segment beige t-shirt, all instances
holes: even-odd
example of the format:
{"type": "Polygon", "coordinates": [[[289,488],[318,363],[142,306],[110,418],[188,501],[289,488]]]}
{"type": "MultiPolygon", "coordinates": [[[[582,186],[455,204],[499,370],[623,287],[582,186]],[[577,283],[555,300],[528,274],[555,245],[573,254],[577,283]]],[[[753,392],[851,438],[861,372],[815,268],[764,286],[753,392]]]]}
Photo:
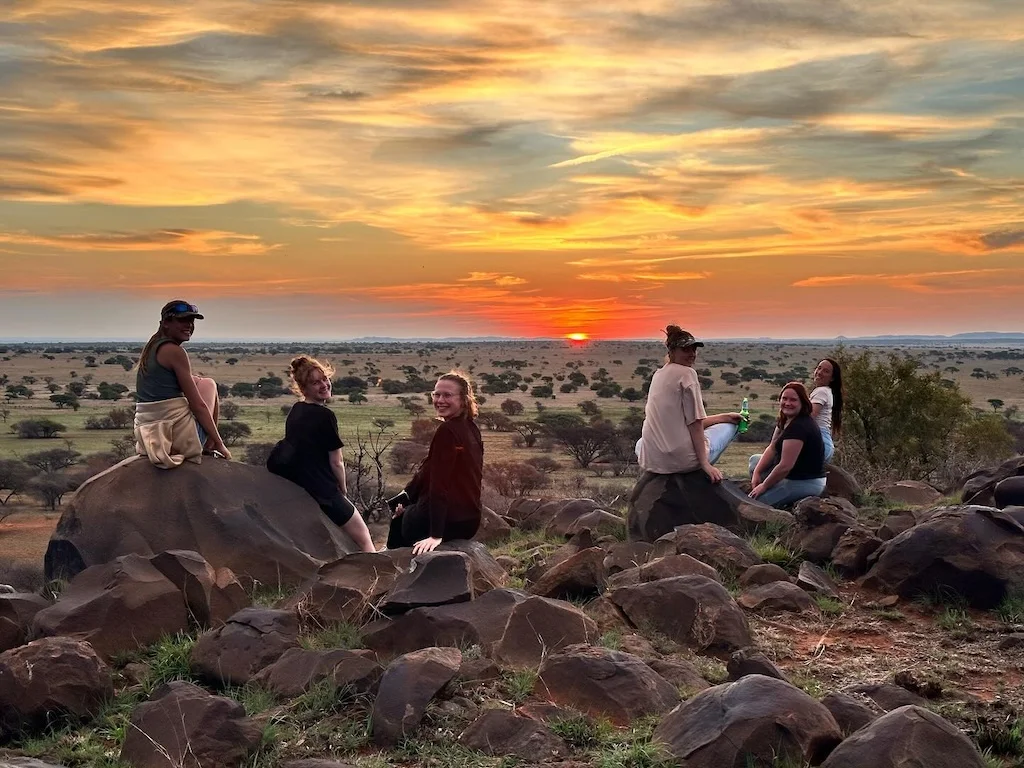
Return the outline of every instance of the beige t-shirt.
{"type": "Polygon", "coordinates": [[[706,416],[697,375],[693,368],[670,362],[654,373],[648,395],[642,432],[642,441],[638,460],[641,469],[660,474],[694,471],[700,467],[687,426],[706,416]]]}

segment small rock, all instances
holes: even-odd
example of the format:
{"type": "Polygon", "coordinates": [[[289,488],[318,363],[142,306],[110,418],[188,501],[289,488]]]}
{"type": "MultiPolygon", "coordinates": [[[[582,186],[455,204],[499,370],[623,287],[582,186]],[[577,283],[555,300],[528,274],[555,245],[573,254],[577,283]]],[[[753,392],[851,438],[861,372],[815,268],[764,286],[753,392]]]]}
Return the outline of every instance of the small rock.
{"type": "Polygon", "coordinates": [[[810,593],[823,595],[834,598],[838,597],[838,587],[828,574],[821,567],[807,561],[801,563],[797,577],[797,586],[810,593]]]}
{"type": "Polygon", "coordinates": [[[795,584],[781,581],[747,589],[736,600],[737,604],[747,610],[762,612],[797,612],[812,611],[816,608],[815,604],[808,594],[795,584]]]}
{"type": "Polygon", "coordinates": [[[745,676],[757,674],[789,682],[784,673],[762,653],[755,648],[745,648],[734,652],[730,657],[727,663],[727,669],[730,681],[735,681],[745,676]]]}
{"type": "Polygon", "coordinates": [[[778,565],[773,563],[766,563],[748,567],[741,575],[739,579],[739,583],[741,587],[759,586],[778,581],[789,581],[789,575],[785,569],[778,565]]]}

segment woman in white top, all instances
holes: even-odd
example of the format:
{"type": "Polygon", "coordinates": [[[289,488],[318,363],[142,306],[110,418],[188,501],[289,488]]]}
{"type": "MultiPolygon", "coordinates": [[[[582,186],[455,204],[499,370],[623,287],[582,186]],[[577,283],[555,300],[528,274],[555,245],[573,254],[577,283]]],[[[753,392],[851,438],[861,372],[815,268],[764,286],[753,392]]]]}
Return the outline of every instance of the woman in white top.
{"type": "Polygon", "coordinates": [[[834,446],[833,433],[837,438],[841,431],[843,399],[841,368],[834,359],[826,358],[818,363],[813,374],[814,388],[810,395],[813,411],[813,417],[822,434],[825,451],[824,461],[829,462],[834,454],[834,446]]]}
{"type": "Polygon", "coordinates": [[[642,435],[637,452],[640,467],[647,472],[666,474],[703,470],[712,483],[721,482],[722,474],[713,464],[735,436],[741,417],[739,413],[727,413],[707,416],[703,404],[699,382],[694,366],[698,347],[705,346],[689,333],[674,325],[666,327],[666,346],[668,350],[666,364],[655,372],[648,393],[642,435]]]}

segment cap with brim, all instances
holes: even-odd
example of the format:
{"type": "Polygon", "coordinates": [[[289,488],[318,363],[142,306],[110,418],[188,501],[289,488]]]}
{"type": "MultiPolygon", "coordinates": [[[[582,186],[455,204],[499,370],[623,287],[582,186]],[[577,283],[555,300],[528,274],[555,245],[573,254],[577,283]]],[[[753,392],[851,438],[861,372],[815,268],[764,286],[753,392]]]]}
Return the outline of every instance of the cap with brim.
{"type": "Polygon", "coordinates": [[[703,347],[705,346],[703,342],[697,340],[690,332],[683,330],[682,329],[678,337],[671,345],[672,348],[703,347]]]}
{"type": "Polygon", "coordinates": [[[181,300],[176,301],[169,302],[161,309],[161,319],[165,320],[170,319],[206,319],[198,310],[197,306],[181,300]]]}

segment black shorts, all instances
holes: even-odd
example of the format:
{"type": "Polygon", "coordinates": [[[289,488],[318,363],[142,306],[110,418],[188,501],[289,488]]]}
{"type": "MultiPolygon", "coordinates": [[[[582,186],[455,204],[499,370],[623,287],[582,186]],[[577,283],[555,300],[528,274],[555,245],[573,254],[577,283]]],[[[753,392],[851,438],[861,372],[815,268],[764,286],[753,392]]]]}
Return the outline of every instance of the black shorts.
{"type": "Polygon", "coordinates": [[[317,499],[319,505],[324,514],[336,525],[340,527],[343,526],[352,518],[356,511],[354,504],[339,492],[328,500],[317,499]]]}

